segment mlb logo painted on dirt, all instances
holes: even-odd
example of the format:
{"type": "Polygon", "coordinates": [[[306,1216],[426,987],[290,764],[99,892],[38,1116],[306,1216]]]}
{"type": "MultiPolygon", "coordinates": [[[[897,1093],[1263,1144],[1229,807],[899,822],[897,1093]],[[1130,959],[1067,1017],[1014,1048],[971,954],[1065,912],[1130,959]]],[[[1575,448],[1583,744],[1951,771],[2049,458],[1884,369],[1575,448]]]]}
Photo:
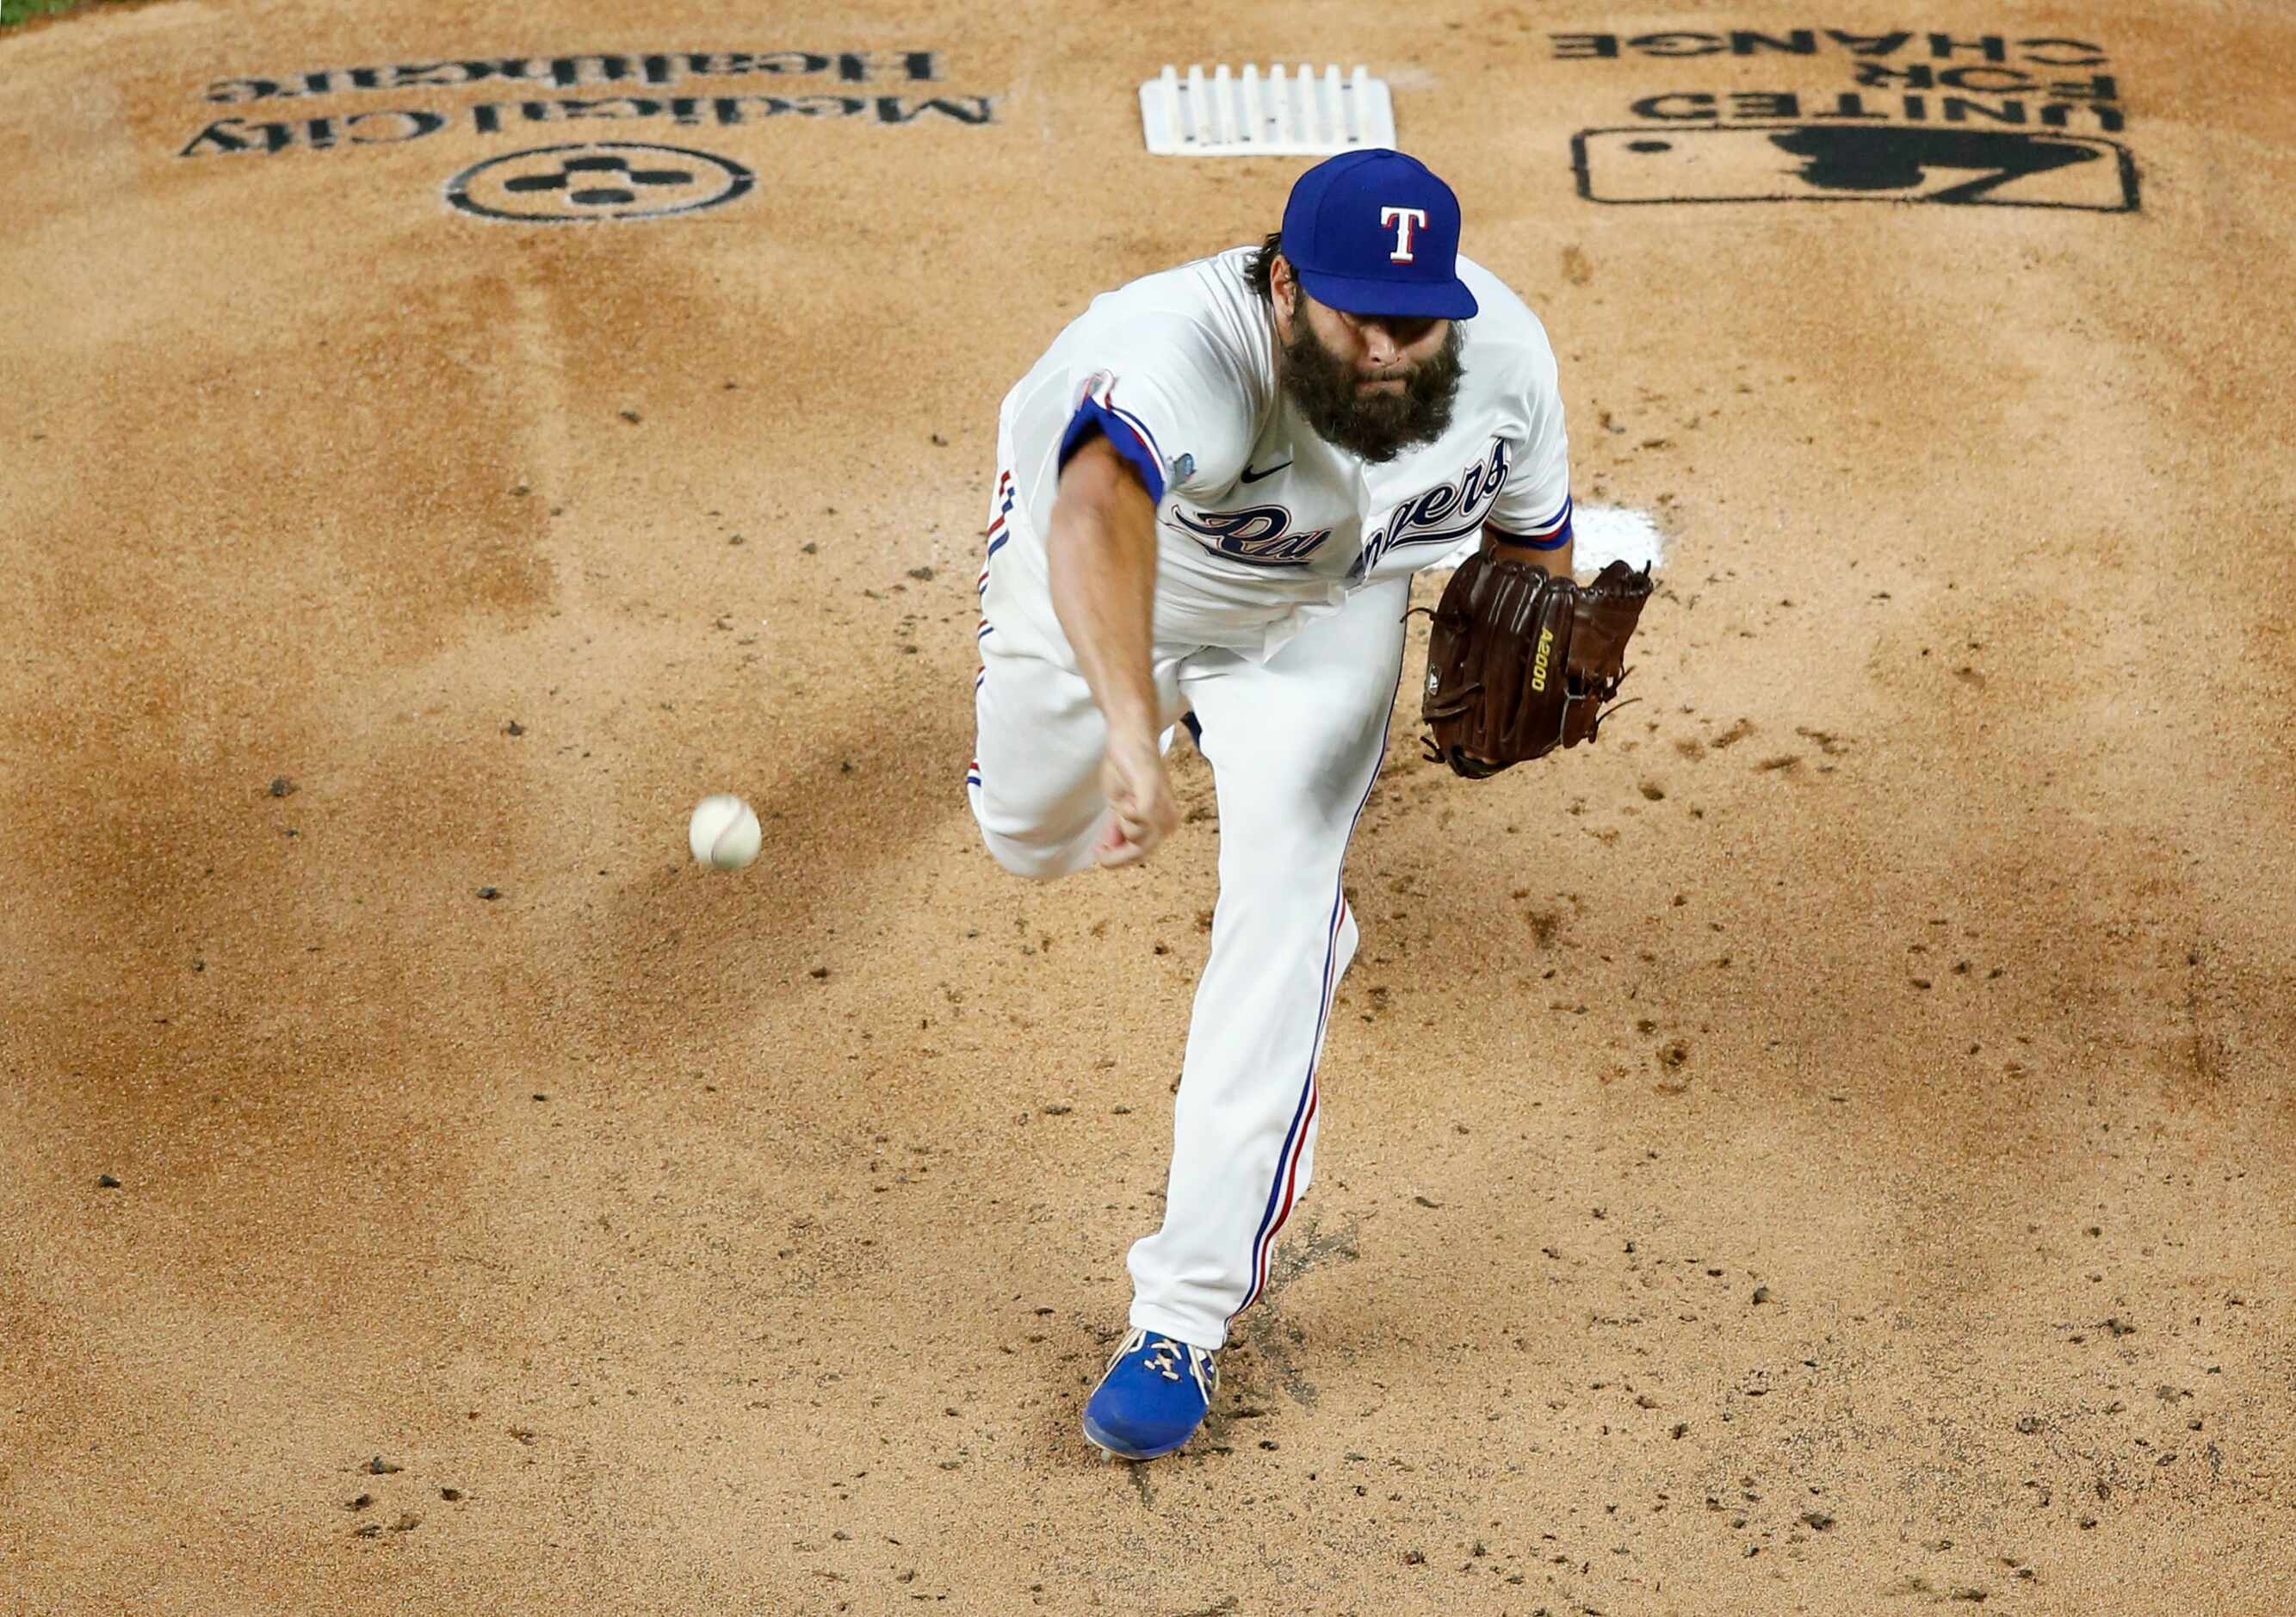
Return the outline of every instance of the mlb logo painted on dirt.
{"type": "Polygon", "coordinates": [[[2106,138],[2051,131],[1990,130],[1935,126],[1807,124],[1617,128],[1583,131],[1572,141],[1573,167],[1582,198],[1605,203],[1870,201],[2129,211],[2136,208],[2136,173],[2128,151],[2106,138]]]}

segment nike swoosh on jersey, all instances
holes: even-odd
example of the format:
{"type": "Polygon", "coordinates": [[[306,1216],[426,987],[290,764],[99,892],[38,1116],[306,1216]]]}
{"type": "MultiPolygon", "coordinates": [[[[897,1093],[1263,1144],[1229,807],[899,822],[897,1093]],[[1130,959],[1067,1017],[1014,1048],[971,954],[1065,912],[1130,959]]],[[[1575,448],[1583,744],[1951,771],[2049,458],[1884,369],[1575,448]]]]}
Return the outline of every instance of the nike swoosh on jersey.
{"type": "Polygon", "coordinates": [[[1242,472],[1240,480],[1242,483],[1249,484],[1261,480],[1284,469],[1293,463],[1288,460],[1265,471],[1254,472],[1248,464],[1242,472]]]}

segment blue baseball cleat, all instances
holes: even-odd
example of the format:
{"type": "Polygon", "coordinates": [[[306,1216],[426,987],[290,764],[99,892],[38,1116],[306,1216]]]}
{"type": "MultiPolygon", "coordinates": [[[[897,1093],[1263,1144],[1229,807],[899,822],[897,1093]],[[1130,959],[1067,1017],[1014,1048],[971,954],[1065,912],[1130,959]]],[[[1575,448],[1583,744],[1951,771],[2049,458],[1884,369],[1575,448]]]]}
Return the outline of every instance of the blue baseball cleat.
{"type": "Polygon", "coordinates": [[[1193,1435],[1206,1416],[1219,1377],[1216,1352],[1136,1327],[1127,1336],[1085,1407],[1081,1424],[1087,1441],[1113,1456],[1134,1460],[1150,1459],[1177,1450],[1193,1435]]]}

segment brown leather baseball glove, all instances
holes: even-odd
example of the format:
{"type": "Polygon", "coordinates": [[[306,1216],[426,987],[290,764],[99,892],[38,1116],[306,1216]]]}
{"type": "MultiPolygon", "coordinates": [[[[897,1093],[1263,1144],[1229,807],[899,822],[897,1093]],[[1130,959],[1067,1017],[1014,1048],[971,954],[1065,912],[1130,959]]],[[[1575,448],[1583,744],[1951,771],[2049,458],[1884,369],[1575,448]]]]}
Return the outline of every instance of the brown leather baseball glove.
{"type": "Polygon", "coordinates": [[[1457,775],[1480,779],[1555,749],[1596,739],[1603,709],[1625,677],[1624,652],[1653,586],[1647,567],[1638,571],[1615,559],[1587,587],[1513,559],[1476,554],[1457,569],[1433,612],[1423,709],[1429,758],[1448,763],[1457,775]]]}

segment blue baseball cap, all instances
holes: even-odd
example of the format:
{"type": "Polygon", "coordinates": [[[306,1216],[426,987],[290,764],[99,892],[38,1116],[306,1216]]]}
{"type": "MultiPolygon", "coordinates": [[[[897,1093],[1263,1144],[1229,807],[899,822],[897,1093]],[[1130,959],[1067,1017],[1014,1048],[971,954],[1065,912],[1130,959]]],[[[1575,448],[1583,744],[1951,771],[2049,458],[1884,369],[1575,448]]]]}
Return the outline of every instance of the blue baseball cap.
{"type": "Polygon", "coordinates": [[[1456,274],[1461,213],[1453,190],[1418,160],[1391,149],[1377,148],[1344,152],[1309,168],[1295,183],[1284,209],[1279,246],[1308,293],[1333,308],[1354,314],[1468,319],[1479,312],[1475,297],[1456,274]]]}

